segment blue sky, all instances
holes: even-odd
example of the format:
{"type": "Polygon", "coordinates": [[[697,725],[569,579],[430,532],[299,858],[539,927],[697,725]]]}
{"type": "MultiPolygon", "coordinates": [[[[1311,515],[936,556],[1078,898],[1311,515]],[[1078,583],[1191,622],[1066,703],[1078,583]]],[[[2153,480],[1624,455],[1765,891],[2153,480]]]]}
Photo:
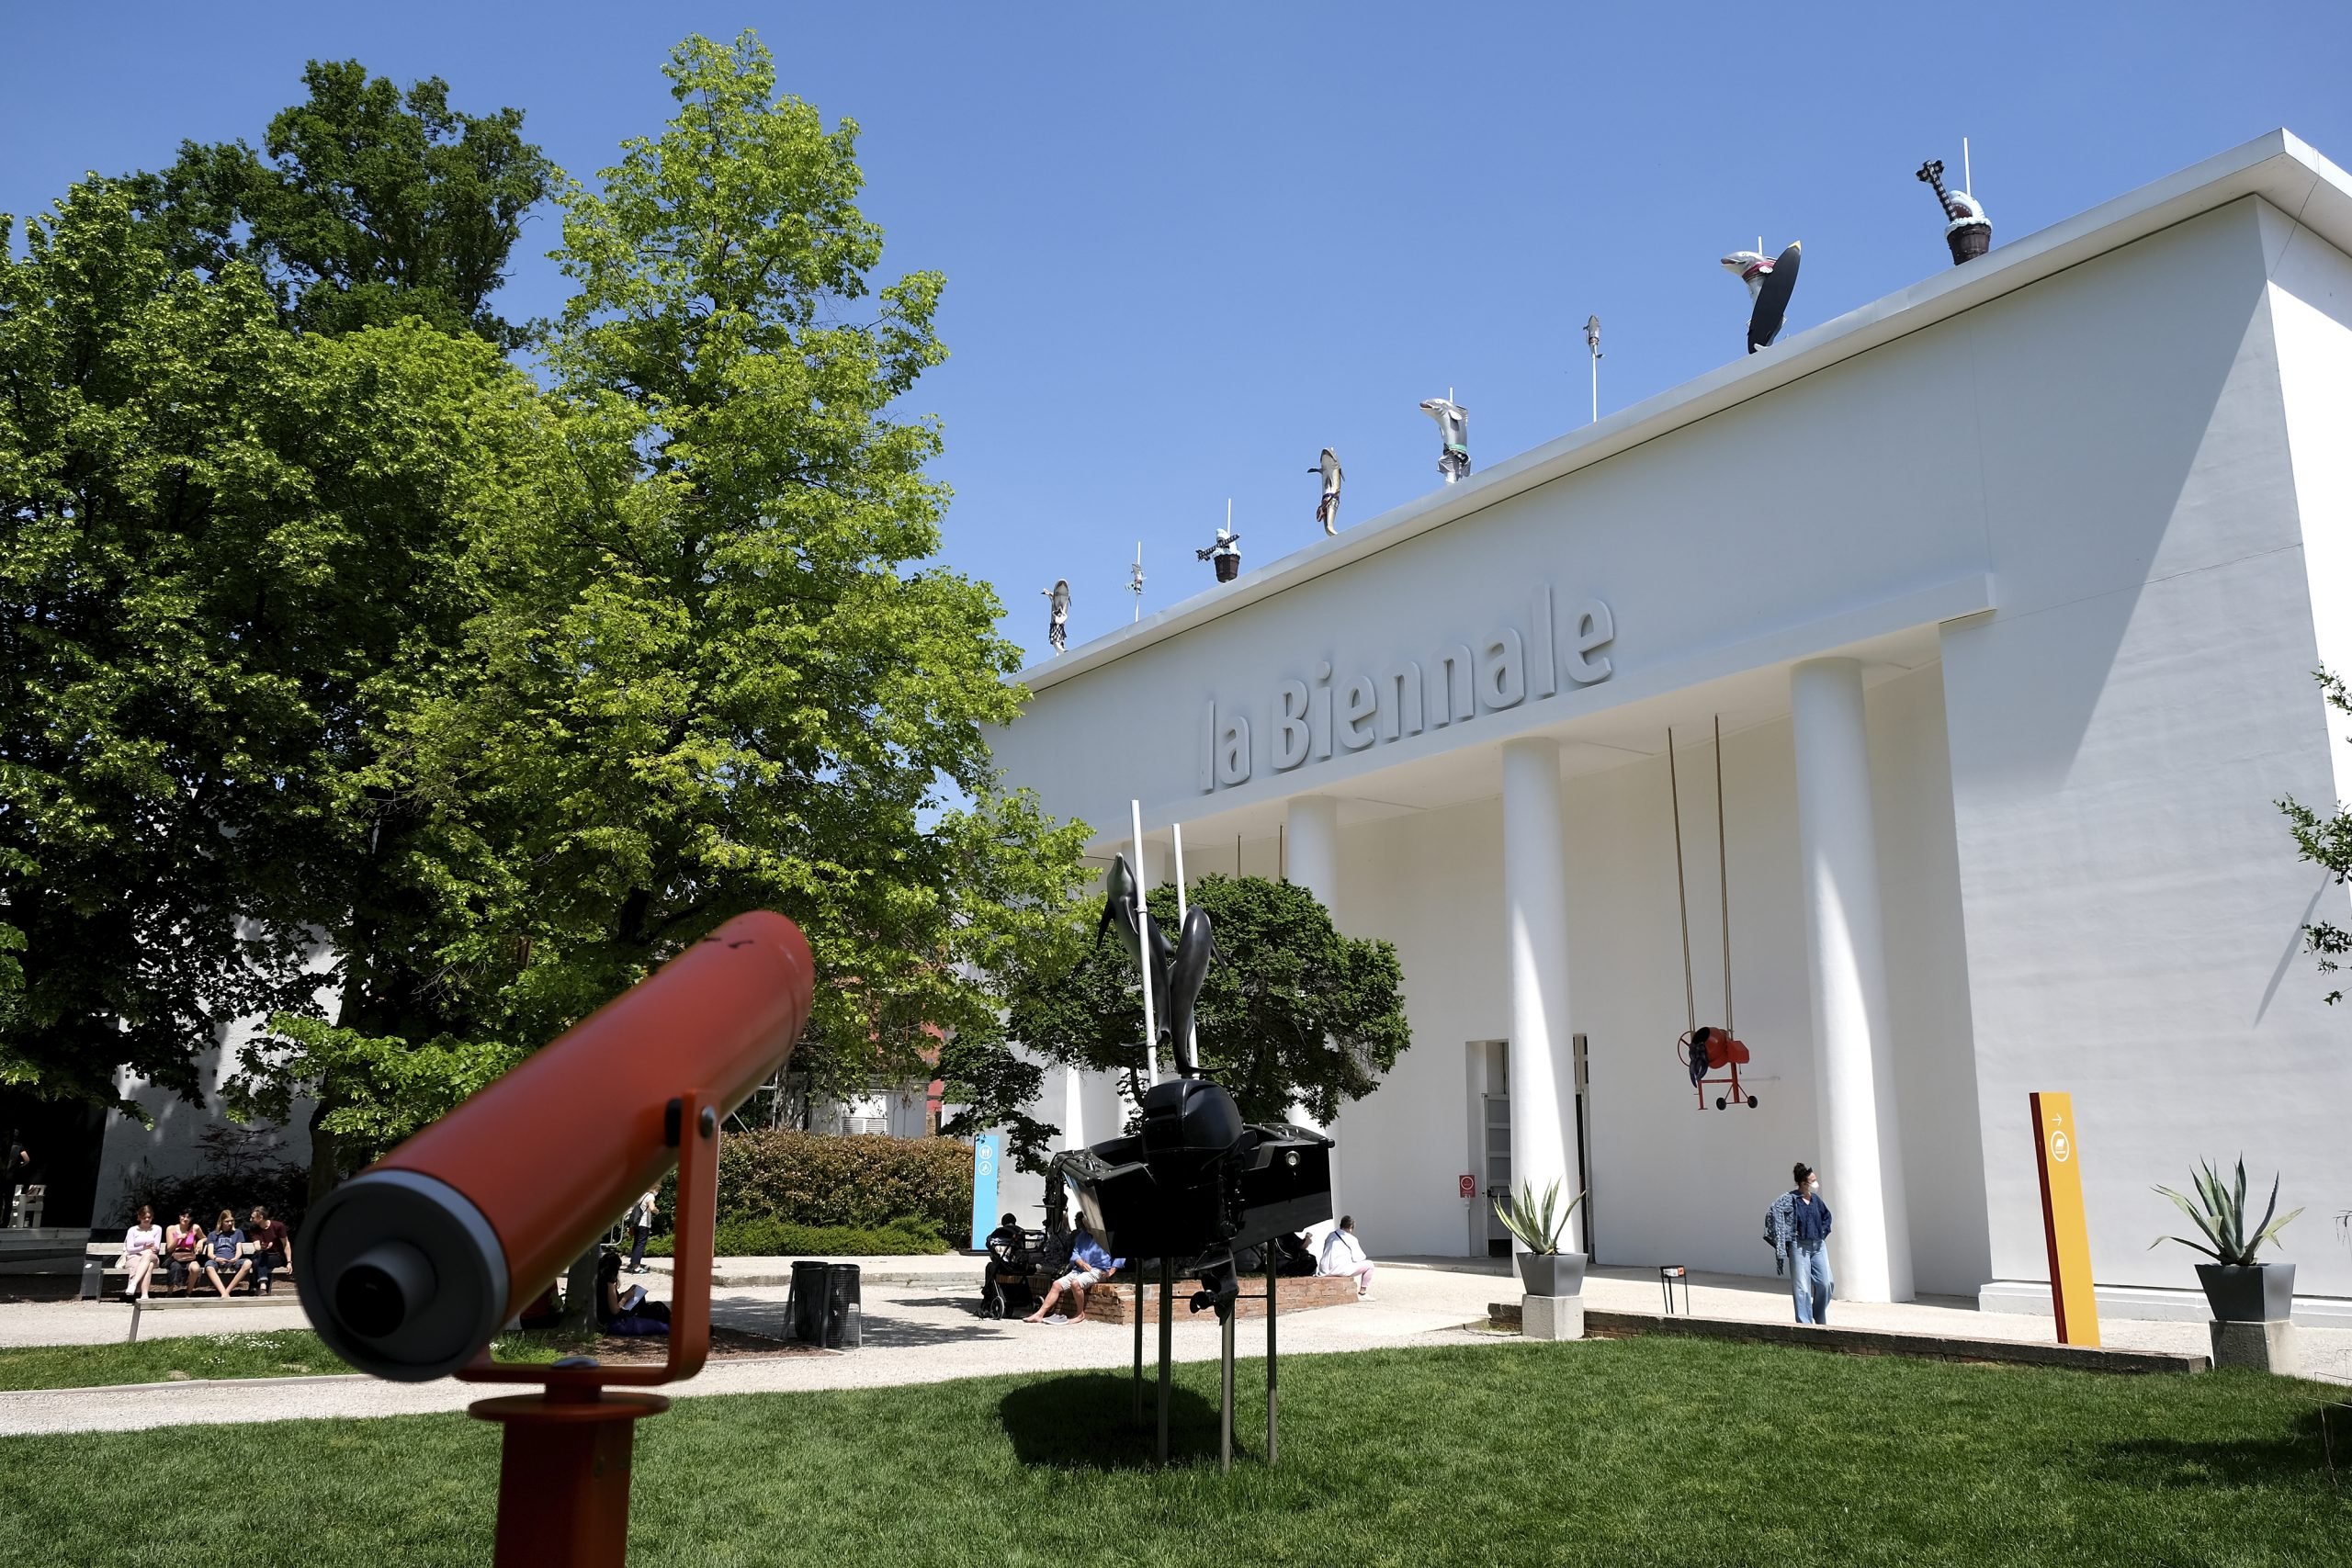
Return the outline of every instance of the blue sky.
{"type": "MultiPolygon", "coordinates": [[[[1072,581],[1074,643],[1127,621],[1126,561],[1141,538],[1155,610],[1211,585],[1191,550],[1207,542],[1230,497],[1250,568],[1318,538],[1310,465],[1332,445],[1349,475],[1343,523],[1358,524],[1435,487],[1436,429],[1415,405],[1452,386],[1470,413],[1473,458],[1485,465],[1581,424],[1589,415],[1584,319],[1603,317],[1602,411],[1637,401],[1740,355],[1747,302],[1715,258],[1756,241],[1806,244],[1790,330],[1815,324],[1949,265],[1932,198],[1911,172],[1931,155],[1958,174],[1965,133],[1998,244],[2280,125],[2352,164],[2352,6],[2115,6],[1764,7],[1500,6],[1029,6],[415,3],[396,7],[17,6],[0,61],[0,211],[36,210],[82,173],[161,165],[183,138],[258,140],[310,57],[353,57],[401,81],[439,73],[462,108],[524,107],[528,135],[584,180],[670,112],[659,62],[681,35],[760,30],[789,91],[861,124],[868,210],[889,232],[886,272],[933,266],[949,278],[942,330],[954,355],[910,400],[945,423],[946,561],[999,586],[1014,638],[1043,653],[1043,585],[1072,581]]],[[[563,297],[546,214],[528,230],[502,305],[511,316],[552,312],[563,297]]]]}

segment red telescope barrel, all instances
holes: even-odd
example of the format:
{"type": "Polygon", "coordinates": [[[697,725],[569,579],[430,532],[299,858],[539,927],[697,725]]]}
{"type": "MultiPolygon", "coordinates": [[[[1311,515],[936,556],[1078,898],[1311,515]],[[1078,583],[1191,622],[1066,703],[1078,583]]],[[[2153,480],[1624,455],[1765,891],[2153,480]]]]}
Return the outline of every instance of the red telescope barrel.
{"type": "Polygon", "coordinates": [[[695,1090],[723,1116],[786,1060],[812,1006],[814,964],[801,931],[786,917],[758,910],[735,918],[331,1193],[309,1217],[296,1244],[296,1277],[306,1312],[328,1345],[351,1364],[381,1376],[416,1382],[449,1374],[469,1361],[518,1307],[539,1294],[605,1231],[618,1213],[676,1164],[679,1140],[694,1131],[671,1125],[673,1100],[695,1090]]]}

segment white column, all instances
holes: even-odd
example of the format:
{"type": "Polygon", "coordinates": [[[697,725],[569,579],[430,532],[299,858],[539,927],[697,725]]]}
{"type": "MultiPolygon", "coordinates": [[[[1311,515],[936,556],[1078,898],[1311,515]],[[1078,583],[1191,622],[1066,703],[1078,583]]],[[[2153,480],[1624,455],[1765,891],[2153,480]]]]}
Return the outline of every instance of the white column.
{"type": "Polygon", "coordinates": [[[1313,892],[1336,919],[1339,887],[1339,800],[1329,795],[1302,795],[1287,802],[1285,880],[1313,892]]]}
{"type": "Polygon", "coordinates": [[[1798,664],[1792,677],[1800,858],[1811,973],[1815,1070],[1822,1145],[1815,1160],[1834,1218],[1832,1258],[1839,1297],[1866,1302],[1908,1301],[1914,1285],[1891,1062],[1887,987],[1860,666],[1850,659],[1824,659],[1798,664]]]}
{"type": "MultiPolygon", "coordinates": [[[[1339,887],[1339,802],[1335,796],[1306,795],[1291,798],[1286,807],[1284,879],[1313,893],[1337,920],[1339,887]]],[[[1303,1103],[1294,1102],[1288,1112],[1290,1121],[1339,1139],[1337,1120],[1328,1126],[1315,1119],[1303,1103]]],[[[1332,1163],[1334,1218],[1342,1211],[1340,1147],[1335,1142],[1332,1163]]],[[[1311,1227],[1317,1247],[1329,1226],[1311,1227]]]]}
{"type": "Polygon", "coordinates": [[[1065,1151],[1085,1147],[1089,1142],[1084,1108],[1085,1088],[1083,1070],[1074,1065],[1047,1068],[1047,1096],[1053,1101],[1060,1129],[1059,1148],[1065,1151]]]}
{"type": "MultiPolygon", "coordinates": [[[[1571,1111],[1572,1042],[1569,1024],[1568,961],[1569,935],[1558,744],[1546,739],[1507,741],[1502,751],[1503,846],[1508,984],[1511,1025],[1509,1053],[1513,1187],[1542,1192],[1556,1179],[1564,1200],[1577,1191],[1577,1134],[1571,1111]]],[[[1582,1210],[1578,1210],[1564,1246],[1582,1251],[1582,1210]]]]}

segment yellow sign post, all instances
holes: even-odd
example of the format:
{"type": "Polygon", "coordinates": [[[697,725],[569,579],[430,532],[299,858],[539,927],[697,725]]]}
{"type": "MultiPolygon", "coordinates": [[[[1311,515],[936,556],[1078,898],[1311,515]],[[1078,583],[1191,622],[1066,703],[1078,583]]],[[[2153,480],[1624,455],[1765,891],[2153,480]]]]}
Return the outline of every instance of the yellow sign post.
{"type": "Polygon", "coordinates": [[[2035,1129],[2038,1172],[2058,1342],[2097,1348],[2100,1343],[2081,1181],[2079,1139],[2069,1092],[2034,1092],[2030,1095],[2035,1129]]]}

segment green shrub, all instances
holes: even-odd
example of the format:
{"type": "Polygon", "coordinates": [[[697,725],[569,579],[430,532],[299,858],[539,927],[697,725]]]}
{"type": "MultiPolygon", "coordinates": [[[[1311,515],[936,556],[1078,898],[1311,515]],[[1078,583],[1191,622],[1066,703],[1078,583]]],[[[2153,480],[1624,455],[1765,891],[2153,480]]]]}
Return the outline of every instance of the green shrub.
{"type": "MultiPolygon", "coordinates": [[[[948,1248],[937,1227],[923,1220],[904,1217],[881,1227],[800,1225],[766,1218],[719,1221],[716,1228],[715,1251],[718,1257],[830,1256],[888,1256],[944,1253],[948,1248]]],[[[651,1237],[647,1249],[651,1256],[673,1256],[673,1236],[651,1237]]]]}
{"type": "MultiPolygon", "coordinates": [[[[769,1221],[792,1225],[877,1230],[909,1218],[929,1222],[943,1235],[960,1237],[969,1225],[972,1193],[972,1152],[969,1143],[945,1138],[901,1139],[877,1134],[834,1136],[781,1129],[727,1134],[720,1145],[716,1213],[722,1230],[730,1223],[769,1221]]],[[[665,1200],[663,1220],[668,1220],[671,1200],[665,1200]]]]}

